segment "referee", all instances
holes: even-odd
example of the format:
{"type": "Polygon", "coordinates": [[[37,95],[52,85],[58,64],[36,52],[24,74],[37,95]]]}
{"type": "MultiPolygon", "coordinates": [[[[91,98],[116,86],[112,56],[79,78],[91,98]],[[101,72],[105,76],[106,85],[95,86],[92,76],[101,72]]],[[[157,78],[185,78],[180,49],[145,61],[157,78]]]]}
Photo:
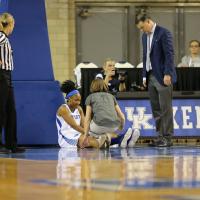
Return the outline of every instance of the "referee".
{"type": "Polygon", "coordinates": [[[11,78],[11,73],[13,69],[13,60],[11,44],[10,43],[8,37],[12,32],[14,28],[15,23],[14,19],[12,15],[8,13],[4,13],[0,15],[0,140],[1,144],[0,149],[0,153],[21,153],[26,151],[22,148],[17,147],[17,138],[16,117],[16,113],[14,95],[12,83],[11,78]],[[5,138],[5,149],[2,145],[2,131],[4,128],[5,138]]]}

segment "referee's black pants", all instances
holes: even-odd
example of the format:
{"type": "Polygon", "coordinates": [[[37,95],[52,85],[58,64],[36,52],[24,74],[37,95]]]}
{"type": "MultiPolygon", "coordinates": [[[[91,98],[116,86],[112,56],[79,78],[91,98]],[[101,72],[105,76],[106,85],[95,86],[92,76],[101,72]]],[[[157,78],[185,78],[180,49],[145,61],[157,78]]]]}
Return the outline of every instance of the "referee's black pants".
{"type": "MultiPolygon", "coordinates": [[[[17,136],[16,117],[16,110],[15,106],[14,93],[12,84],[11,79],[11,71],[7,70],[0,69],[0,130],[1,132],[3,128],[4,129],[5,139],[5,147],[8,149],[15,149],[17,145],[17,136]]],[[[0,141],[2,138],[1,136],[0,141]]],[[[2,135],[1,133],[0,136],[2,135]]]]}

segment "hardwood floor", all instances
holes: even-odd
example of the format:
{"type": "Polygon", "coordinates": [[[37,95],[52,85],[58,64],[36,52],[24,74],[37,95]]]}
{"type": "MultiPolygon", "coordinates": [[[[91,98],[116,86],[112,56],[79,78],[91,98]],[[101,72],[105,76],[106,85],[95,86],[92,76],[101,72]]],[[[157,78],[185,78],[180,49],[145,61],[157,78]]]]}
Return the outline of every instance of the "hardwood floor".
{"type": "Polygon", "coordinates": [[[200,147],[196,146],[179,146],[168,148],[152,148],[144,146],[136,146],[138,147],[127,149],[111,148],[108,150],[83,149],[85,150],[51,148],[36,148],[28,149],[24,154],[0,154],[0,200],[36,200],[94,200],[123,200],[127,199],[136,200],[192,200],[200,199],[200,147]]]}

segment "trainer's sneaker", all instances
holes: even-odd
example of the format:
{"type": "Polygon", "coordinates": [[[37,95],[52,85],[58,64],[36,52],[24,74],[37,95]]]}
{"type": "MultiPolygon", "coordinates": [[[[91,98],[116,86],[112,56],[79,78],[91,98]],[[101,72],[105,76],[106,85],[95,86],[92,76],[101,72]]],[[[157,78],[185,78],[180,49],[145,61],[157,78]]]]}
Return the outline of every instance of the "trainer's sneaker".
{"type": "Polygon", "coordinates": [[[128,144],[128,147],[134,147],[134,146],[140,135],[140,130],[139,129],[135,129],[132,133],[131,139],[130,140],[128,144]]]}
{"type": "Polygon", "coordinates": [[[125,133],[120,145],[121,148],[126,148],[127,146],[127,142],[130,138],[132,134],[132,129],[130,128],[129,127],[126,133],[125,133]]]}
{"type": "MultiPolygon", "coordinates": [[[[110,147],[110,143],[111,143],[109,138],[106,134],[105,136],[106,136],[105,142],[100,146],[100,149],[108,149],[110,147]]],[[[104,140],[103,138],[102,140],[104,140]]],[[[101,137],[102,137],[102,136],[101,135],[101,137]]]]}
{"type": "Polygon", "coordinates": [[[103,136],[99,136],[99,138],[97,140],[99,144],[99,148],[102,149],[106,148],[107,144],[107,136],[105,135],[101,135],[103,136]]]}

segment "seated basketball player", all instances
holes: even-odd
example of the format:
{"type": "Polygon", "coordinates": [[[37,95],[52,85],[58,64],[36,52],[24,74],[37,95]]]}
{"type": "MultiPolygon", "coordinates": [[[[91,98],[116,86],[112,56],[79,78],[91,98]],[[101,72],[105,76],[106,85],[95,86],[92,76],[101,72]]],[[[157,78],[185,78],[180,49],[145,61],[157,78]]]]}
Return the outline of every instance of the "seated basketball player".
{"type": "MultiPolygon", "coordinates": [[[[89,147],[98,148],[102,148],[106,147],[107,141],[107,136],[103,135],[97,138],[87,135],[89,136],[84,137],[84,114],[82,108],[80,107],[81,97],[80,93],[79,92],[76,88],[74,82],[67,80],[61,85],[61,91],[65,93],[66,93],[66,103],[60,106],[57,111],[56,117],[56,121],[58,133],[58,140],[59,146],[64,148],[67,147],[77,147],[84,148],[89,147]]],[[[123,136],[119,136],[123,139],[120,140],[125,144],[127,139],[129,139],[131,132],[129,129],[123,136]]]]}
{"type": "Polygon", "coordinates": [[[66,103],[60,106],[57,111],[56,120],[57,127],[58,133],[58,142],[60,147],[82,147],[80,148],[89,147],[100,148],[103,143],[105,142],[105,138],[101,138],[102,140],[97,141],[96,139],[90,136],[88,136],[83,145],[83,139],[84,128],[83,130],[84,114],[82,108],[80,107],[81,97],[80,93],[79,92],[76,88],[74,82],[67,80],[61,86],[61,91],[65,93],[66,93],[66,103]]]}

